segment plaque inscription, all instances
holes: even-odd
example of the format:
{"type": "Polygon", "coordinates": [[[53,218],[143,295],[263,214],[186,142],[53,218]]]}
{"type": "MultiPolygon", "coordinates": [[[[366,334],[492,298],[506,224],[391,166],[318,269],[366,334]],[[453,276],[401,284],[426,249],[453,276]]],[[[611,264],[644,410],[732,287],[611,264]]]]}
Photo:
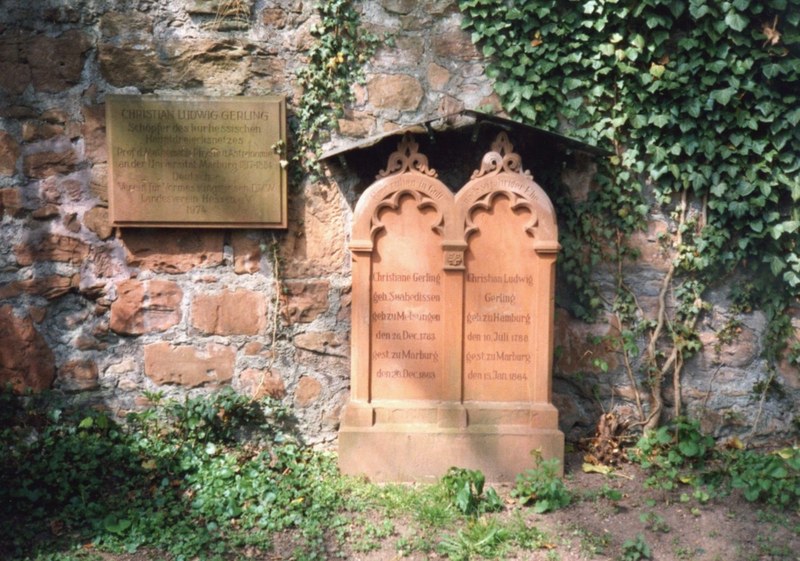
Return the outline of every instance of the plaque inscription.
{"type": "Polygon", "coordinates": [[[286,228],[286,174],[281,162],[280,150],[273,149],[285,143],[285,103],[282,97],[208,98],[204,97],[157,98],[113,95],[107,98],[106,114],[109,161],[109,204],[112,223],[116,226],[286,228]]]}

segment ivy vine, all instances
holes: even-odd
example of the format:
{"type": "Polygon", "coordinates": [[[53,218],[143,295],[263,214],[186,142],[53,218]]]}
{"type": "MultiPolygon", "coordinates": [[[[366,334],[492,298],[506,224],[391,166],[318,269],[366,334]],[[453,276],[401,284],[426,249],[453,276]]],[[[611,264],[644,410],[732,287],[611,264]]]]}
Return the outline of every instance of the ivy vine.
{"type": "Polygon", "coordinates": [[[487,58],[487,71],[507,113],[533,124],[562,131],[588,142],[613,145],[615,154],[599,164],[596,188],[585,202],[557,201],[563,222],[561,276],[572,289],[572,312],[586,319],[605,307],[620,317],[624,326],[620,343],[626,358],[641,354],[650,386],[649,413],[640,405],[642,424],[653,426],[661,413],[661,383],[672,376],[679,410],[680,370],[684,360],[700,347],[694,326],[705,305],[701,299],[707,288],[734,274],[749,280],[731,289],[736,310],[763,309],[769,320],[765,354],[773,365],[780,357],[793,330],[786,310],[800,295],[800,47],[800,0],[687,0],[531,0],[523,3],[500,0],[459,0],[464,26],[487,58]],[[656,318],[644,318],[624,280],[622,262],[632,255],[625,239],[642,224],[653,209],[671,215],[678,229],[668,241],[675,258],[663,281],[660,309],[656,318]],[[588,280],[592,268],[602,260],[620,264],[615,301],[604,303],[598,288],[588,280]],[[669,315],[664,299],[669,290],[680,305],[669,315]],[[643,336],[647,348],[637,348],[643,336]],[[657,210],[647,203],[656,200],[657,210]]]}
{"type": "Polygon", "coordinates": [[[303,90],[295,115],[296,119],[293,130],[297,145],[294,160],[297,169],[308,171],[313,178],[321,175],[321,168],[317,160],[321,153],[321,146],[332,130],[337,128],[338,118],[343,116],[345,106],[353,101],[352,84],[365,81],[364,65],[373,55],[379,42],[375,35],[367,32],[361,27],[359,13],[350,0],[329,0],[319,3],[316,8],[321,20],[309,31],[315,40],[306,54],[308,62],[298,73],[298,82],[303,90]]]}

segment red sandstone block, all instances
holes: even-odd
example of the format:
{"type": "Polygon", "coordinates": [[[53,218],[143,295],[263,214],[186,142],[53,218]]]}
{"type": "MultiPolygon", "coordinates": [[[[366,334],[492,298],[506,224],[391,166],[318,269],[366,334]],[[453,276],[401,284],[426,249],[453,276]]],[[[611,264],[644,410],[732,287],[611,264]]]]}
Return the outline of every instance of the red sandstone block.
{"type": "Polygon", "coordinates": [[[38,391],[46,389],[50,387],[55,376],[55,367],[53,353],[44,339],[35,328],[29,316],[18,317],[11,306],[1,306],[0,311],[0,386],[9,383],[18,391],[28,388],[38,391]]]}
{"type": "Polygon", "coordinates": [[[232,379],[235,364],[236,352],[233,347],[212,343],[207,344],[205,348],[198,348],[187,345],[173,346],[165,341],[144,346],[145,374],[158,385],[179,385],[189,387],[197,387],[209,384],[222,384],[227,383],[232,379]]]}
{"type": "Polygon", "coordinates": [[[161,280],[141,281],[130,279],[117,284],[118,297],[111,306],[111,316],[110,329],[118,333],[138,335],[148,333],[164,331],[178,324],[182,320],[181,304],[183,296],[183,292],[175,282],[161,280]]]}
{"type": "Polygon", "coordinates": [[[211,294],[200,294],[195,297],[192,304],[192,326],[205,334],[226,335],[255,335],[263,331],[266,321],[267,302],[263,294],[246,290],[237,290],[211,294]]]}

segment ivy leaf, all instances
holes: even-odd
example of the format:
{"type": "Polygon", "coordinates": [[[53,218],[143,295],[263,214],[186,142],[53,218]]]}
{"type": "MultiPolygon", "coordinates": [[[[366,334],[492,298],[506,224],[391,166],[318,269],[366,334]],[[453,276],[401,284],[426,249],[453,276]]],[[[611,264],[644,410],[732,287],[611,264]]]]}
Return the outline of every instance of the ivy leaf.
{"type": "Polygon", "coordinates": [[[797,287],[800,282],[800,277],[793,271],[788,271],[783,275],[783,279],[793,288],[797,287]]]}
{"type": "Polygon", "coordinates": [[[780,64],[775,63],[771,63],[764,66],[762,71],[766,77],[770,79],[773,78],[782,72],[782,68],[780,64]]]}
{"type": "Polygon", "coordinates": [[[602,54],[606,56],[610,56],[614,54],[615,50],[615,48],[613,44],[607,43],[602,43],[598,48],[598,49],[602,54]]]}
{"type": "Polygon", "coordinates": [[[727,105],[730,101],[733,96],[736,92],[735,88],[730,87],[722,89],[715,90],[710,94],[712,99],[722,105],[727,105]]]}
{"type": "Polygon", "coordinates": [[[652,63],[650,67],[649,72],[654,78],[659,79],[664,73],[666,69],[664,65],[652,63]]]}
{"type": "Polygon", "coordinates": [[[785,118],[793,127],[798,125],[800,122],[800,105],[794,109],[790,111],[786,114],[785,118]]]}
{"type": "Polygon", "coordinates": [[[691,15],[696,19],[699,19],[710,12],[710,10],[703,0],[690,0],[689,10],[691,15]]]}
{"type": "Polygon", "coordinates": [[[654,125],[659,128],[663,128],[665,126],[669,123],[669,116],[662,114],[652,114],[648,120],[648,122],[654,125]]]}
{"type": "Polygon", "coordinates": [[[736,31],[742,31],[746,28],[749,21],[746,17],[734,12],[730,12],[725,18],[725,22],[728,26],[736,31]]]}

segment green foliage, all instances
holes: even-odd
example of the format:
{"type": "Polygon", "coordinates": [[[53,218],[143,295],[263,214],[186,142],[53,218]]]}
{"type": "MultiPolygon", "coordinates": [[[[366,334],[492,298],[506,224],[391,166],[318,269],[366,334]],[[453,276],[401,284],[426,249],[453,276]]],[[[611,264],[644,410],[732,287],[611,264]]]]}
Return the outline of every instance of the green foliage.
{"type": "Polygon", "coordinates": [[[337,119],[343,115],[344,107],[353,100],[352,85],[364,80],[363,64],[372,56],[379,42],[377,37],[364,31],[360,26],[360,17],[351,0],[331,0],[317,4],[320,22],[311,29],[311,34],[315,41],[306,54],[309,62],[298,74],[298,83],[303,89],[302,97],[296,111],[297,122],[295,128],[297,144],[295,162],[302,168],[316,176],[322,173],[317,160],[321,152],[321,144],[337,126],[337,119]]]}
{"type": "Polygon", "coordinates": [[[466,561],[476,556],[492,559],[502,556],[509,547],[512,536],[510,530],[493,519],[470,520],[466,528],[458,530],[455,534],[444,538],[439,544],[437,548],[438,553],[454,561],[466,561]]]}
{"type": "Polygon", "coordinates": [[[671,529],[662,516],[655,512],[651,511],[648,511],[640,514],[640,520],[648,530],[655,532],[669,533],[671,529]]]}
{"type": "Polygon", "coordinates": [[[630,452],[631,457],[645,468],[651,470],[654,474],[647,480],[648,485],[670,490],[676,488],[679,483],[691,481],[693,471],[702,467],[709,458],[714,446],[713,438],[702,433],[698,422],[679,417],[670,424],[645,433],[630,452]]]}
{"type": "Polygon", "coordinates": [[[118,425],[102,411],[59,408],[38,409],[22,398],[3,396],[3,401],[14,403],[15,417],[7,418],[0,433],[0,480],[13,483],[0,486],[0,517],[8,522],[0,528],[0,555],[4,558],[46,553],[63,541],[94,544],[99,549],[132,552],[145,545],[170,553],[176,560],[196,558],[215,559],[245,544],[264,550],[270,546],[269,534],[293,527],[304,535],[304,544],[296,556],[313,558],[320,549],[325,530],[337,527],[337,511],[343,500],[333,457],[313,452],[291,439],[284,430],[289,413],[279,404],[270,400],[256,403],[227,390],[214,395],[189,399],[182,403],[168,402],[154,409],[131,415],[126,425],[118,425]],[[247,437],[257,430],[258,440],[247,437]]]}
{"type": "MultiPolygon", "coordinates": [[[[679,195],[686,196],[697,217],[687,221],[677,253],[677,272],[684,278],[697,280],[695,294],[701,294],[705,286],[737,270],[753,280],[749,302],[765,309],[772,320],[778,321],[787,304],[800,295],[800,125],[800,0],[716,2],[697,0],[674,2],[663,0],[604,0],[507,2],[503,0],[459,0],[464,26],[487,59],[487,71],[506,111],[514,117],[594,143],[611,146],[615,154],[598,165],[598,188],[582,203],[555,201],[562,221],[561,278],[571,285],[572,312],[587,318],[602,305],[597,288],[590,283],[588,273],[601,260],[618,263],[630,254],[623,241],[641,222],[648,210],[641,189],[645,184],[666,213],[679,195]]],[[[774,356],[785,339],[778,338],[768,350],[774,356]]],[[[683,305],[688,307],[695,299],[687,295],[683,305]]]]}
{"type": "Polygon", "coordinates": [[[556,510],[571,504],[571,495],[559,475],[559,460],[555,458],[543,460],[539,451],[533,451],[532,453],[536,466],[517,475],[515,486],[511,493],[512,497],[518,498],[523,505],[532,504],[535,513],[543,513],[556,510]]]}
{"type": "Polygon", "coordinates": [[[729,451],[726,455],[725,467],[730,477],[731,486],[742,491],[744,497],[749,501],[759,501],[776,506],[800,511],[800,447],[796,446],[775,451],[766,455],[747,450],[729,451]]]}
{"type": "MultiPolygon", "coordinates": [[[[716,494],[739,490],[748,501],[759,501],[776,507],[800,511],[800,447],[796,446],[785,448],[769,453],[747,450],[740,446],[734,446],[724,450],[714,449],[714,441],[710,436],[701,434],[698,423],[679,419],[669,425],[646,433],[631,451],[631,458],[652,472],[646,484],[670,491],[678,488],[682,484],[694,486],[692,497],[700,503],[705,504],[716,494]]],[[[658,521],[651,516],[645,522],[655,526],[658,521]]],[[[690,497],[683,493],[680,500],[687,503],[690,497]]]]}
{"type": "Polygon", "coordinates": [[[442,484],[448,492],[456,507],[462,514],[475,515],[496,511],[502,509],[502,501],[493,488],[488,488],[484,494],[485,475],[478,470],[470,470],[465,468],[451,467],[442,479],[442,484]]]}
{"type": "Polygon", "coordinates": [[[639,534],[634,540],[626,540],[623,544],[622,549],[622,553],[620,557],[620,561],[638,561],[652,558],[652,553],[649,546],[646,542],[643,535],[639,534]]]}

